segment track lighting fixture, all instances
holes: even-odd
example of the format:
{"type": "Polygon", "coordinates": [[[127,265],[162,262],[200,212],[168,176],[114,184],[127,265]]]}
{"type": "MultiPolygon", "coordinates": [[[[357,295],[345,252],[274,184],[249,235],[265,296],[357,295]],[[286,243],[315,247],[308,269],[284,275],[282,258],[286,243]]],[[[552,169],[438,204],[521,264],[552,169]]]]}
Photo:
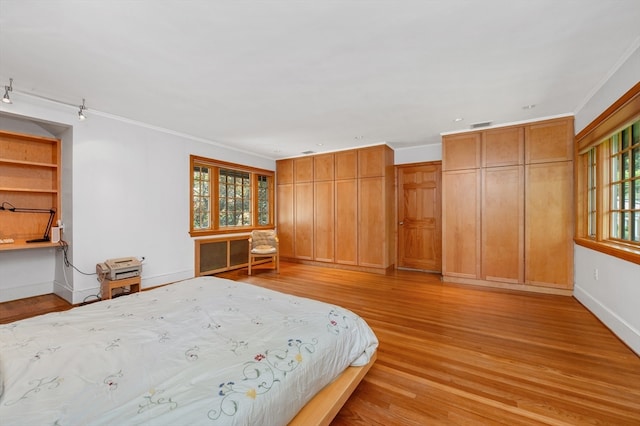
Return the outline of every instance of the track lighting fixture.
{"type": "Polygon", "coordinates": [[[13,79],[11,77],[10,79],[10,83],[7,87],[5,84],[5,93],[2,99],[2,102],[9,104],[13,103],[12,102],[9,96],[9,92],[11,92],[13,91],[12,84],[13,79]]]}
{"type": "MultiPolygon", "coordinates": [[[[11,92],[13,92],[13,78],[9,78],[9,85],[4,85],[5,92],[2,98],[2,102],[8,104],[13,104],[9,94],[11,92]]],[[[83,97],[81,106],[79,104],[78,117],[81,122],[87,118],[83,112],[88,109],[85,104],[85,100],[83,97]]],[[[60,101],[50,98],[33,94],[28,94],[31,96],[49,101],[50,101],[69,106],[73,106],[73,104],[68,103],[60,101]]],[[[20,91],[19,91],[19,93],[25,93],[20,91]]]]}
{"type": "Polygon", "coordinates": [[[79,107],[78,116],[79,120],[83,121],[84,119],[85,121],[86,117],[83,113],[83,111],[87,109],[85,105],[85,99],[83,98],[82,106],[81,104],[79,107]]]}

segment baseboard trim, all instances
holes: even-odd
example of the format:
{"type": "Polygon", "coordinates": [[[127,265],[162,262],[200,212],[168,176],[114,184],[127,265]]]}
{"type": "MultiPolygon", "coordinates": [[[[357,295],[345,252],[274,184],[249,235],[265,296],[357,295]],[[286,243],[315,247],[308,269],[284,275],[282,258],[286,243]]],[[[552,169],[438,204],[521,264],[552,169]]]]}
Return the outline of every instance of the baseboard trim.
{"type": "Polygon", "coordinates": [[[623,342],[640,357],[640,332],[596,299],[589,293],[577,284],[574,289],[574,297],[591,312],[623,342]]]}
{"type": "Polygon", "coordinates": [[[529,292],[567,296],[573,296],[573,289],[566,289],[531,285],[527,284],[518,284],[494,281],[473,279],[469,278],[463,278],[444,274],[442,279],[444,283],[449,283],[471,285],[486,287],[498,288],[507,290],[511,290],[529,292]]]}
{"type": "MultiPolygon", "coordinates": [[[[71,290],[59,283],[55,284],[54,293],[75,305],[87,302],[98,301],[101,293],[99,281],[95,280],[95,286],[87,289],[79,290],[71,290]]],[[[168,284],[175,282],[180,281],[194,277],[194,271],[191,269],[168,274],[157,275],[150,277],[142,275],[141,289],[147,289],[168,284]]]]}
{"type": "Polygon", "coordinates": [[[3,288],[0,292],[0,303],[15,300],[52,293],[54,286],[52,282],[41,282],[43,283],[38,283],[9,288],[3,288]]]}
{"type": "Polygon", "coordinates": [[[392,272],[395,268],[395,264],[392,264],[386,268],[354,265],[319,261],[299,259],[295,258],[281,257],[281,261],[285,261],[289,262],[322,267],[328,268],[348,270],[354,271],[367,272],[379,274],[388,274],[392,272]]]}

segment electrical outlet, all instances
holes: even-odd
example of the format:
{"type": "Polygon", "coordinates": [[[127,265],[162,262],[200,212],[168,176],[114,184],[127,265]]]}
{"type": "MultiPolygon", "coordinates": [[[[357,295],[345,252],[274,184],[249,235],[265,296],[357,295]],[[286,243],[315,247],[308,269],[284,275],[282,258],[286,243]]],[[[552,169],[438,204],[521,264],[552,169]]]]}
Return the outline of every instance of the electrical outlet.
{"type": "Polygon", "coordinates": [[[593,272],[593,276],[594,280],[599,280],[599,270],[596,268],[594,268],[593,272]]]}

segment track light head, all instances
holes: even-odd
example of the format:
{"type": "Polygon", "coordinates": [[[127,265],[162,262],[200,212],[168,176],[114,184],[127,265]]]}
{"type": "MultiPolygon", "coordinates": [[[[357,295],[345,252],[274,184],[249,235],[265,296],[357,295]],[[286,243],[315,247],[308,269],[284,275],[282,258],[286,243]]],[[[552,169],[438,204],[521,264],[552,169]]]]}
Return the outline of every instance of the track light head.
{"type": "Polygon", "coordinates": [[[4,103],[10,104],[13,102],[12,101],[9,96],[9,92],[12,92],[13,88],[12,87],[12,83],[13,79],[11,77],[10,80],[10,84],[7,86],[5,86],[5,93],[2,99],[3,104],[4,103]]]}
{"type": "Polygon", "coordinates": [[[78,117],[80,121],[84,121],[86,118],[86,117],[83,112],[83,111],[87,109],[85,105],[85,100],[83,97],[83,100],[82,105],[79,106],[78,117]]]}

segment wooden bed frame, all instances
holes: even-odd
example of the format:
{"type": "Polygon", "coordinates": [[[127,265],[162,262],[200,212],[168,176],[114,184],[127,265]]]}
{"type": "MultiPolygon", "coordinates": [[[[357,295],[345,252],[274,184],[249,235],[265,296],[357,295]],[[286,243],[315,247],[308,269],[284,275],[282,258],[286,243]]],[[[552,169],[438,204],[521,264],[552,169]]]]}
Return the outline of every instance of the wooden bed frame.
{"type": "Polygon", "coordinates": [[[375,362],[377,358],[377,351],[371,358],[368,364],[360,367],[349,367],[334,381],[324,388],[307,404],[303,408],[289,424],[289,426],[328,426],[332,421],[350,396],[375,362]]]}

